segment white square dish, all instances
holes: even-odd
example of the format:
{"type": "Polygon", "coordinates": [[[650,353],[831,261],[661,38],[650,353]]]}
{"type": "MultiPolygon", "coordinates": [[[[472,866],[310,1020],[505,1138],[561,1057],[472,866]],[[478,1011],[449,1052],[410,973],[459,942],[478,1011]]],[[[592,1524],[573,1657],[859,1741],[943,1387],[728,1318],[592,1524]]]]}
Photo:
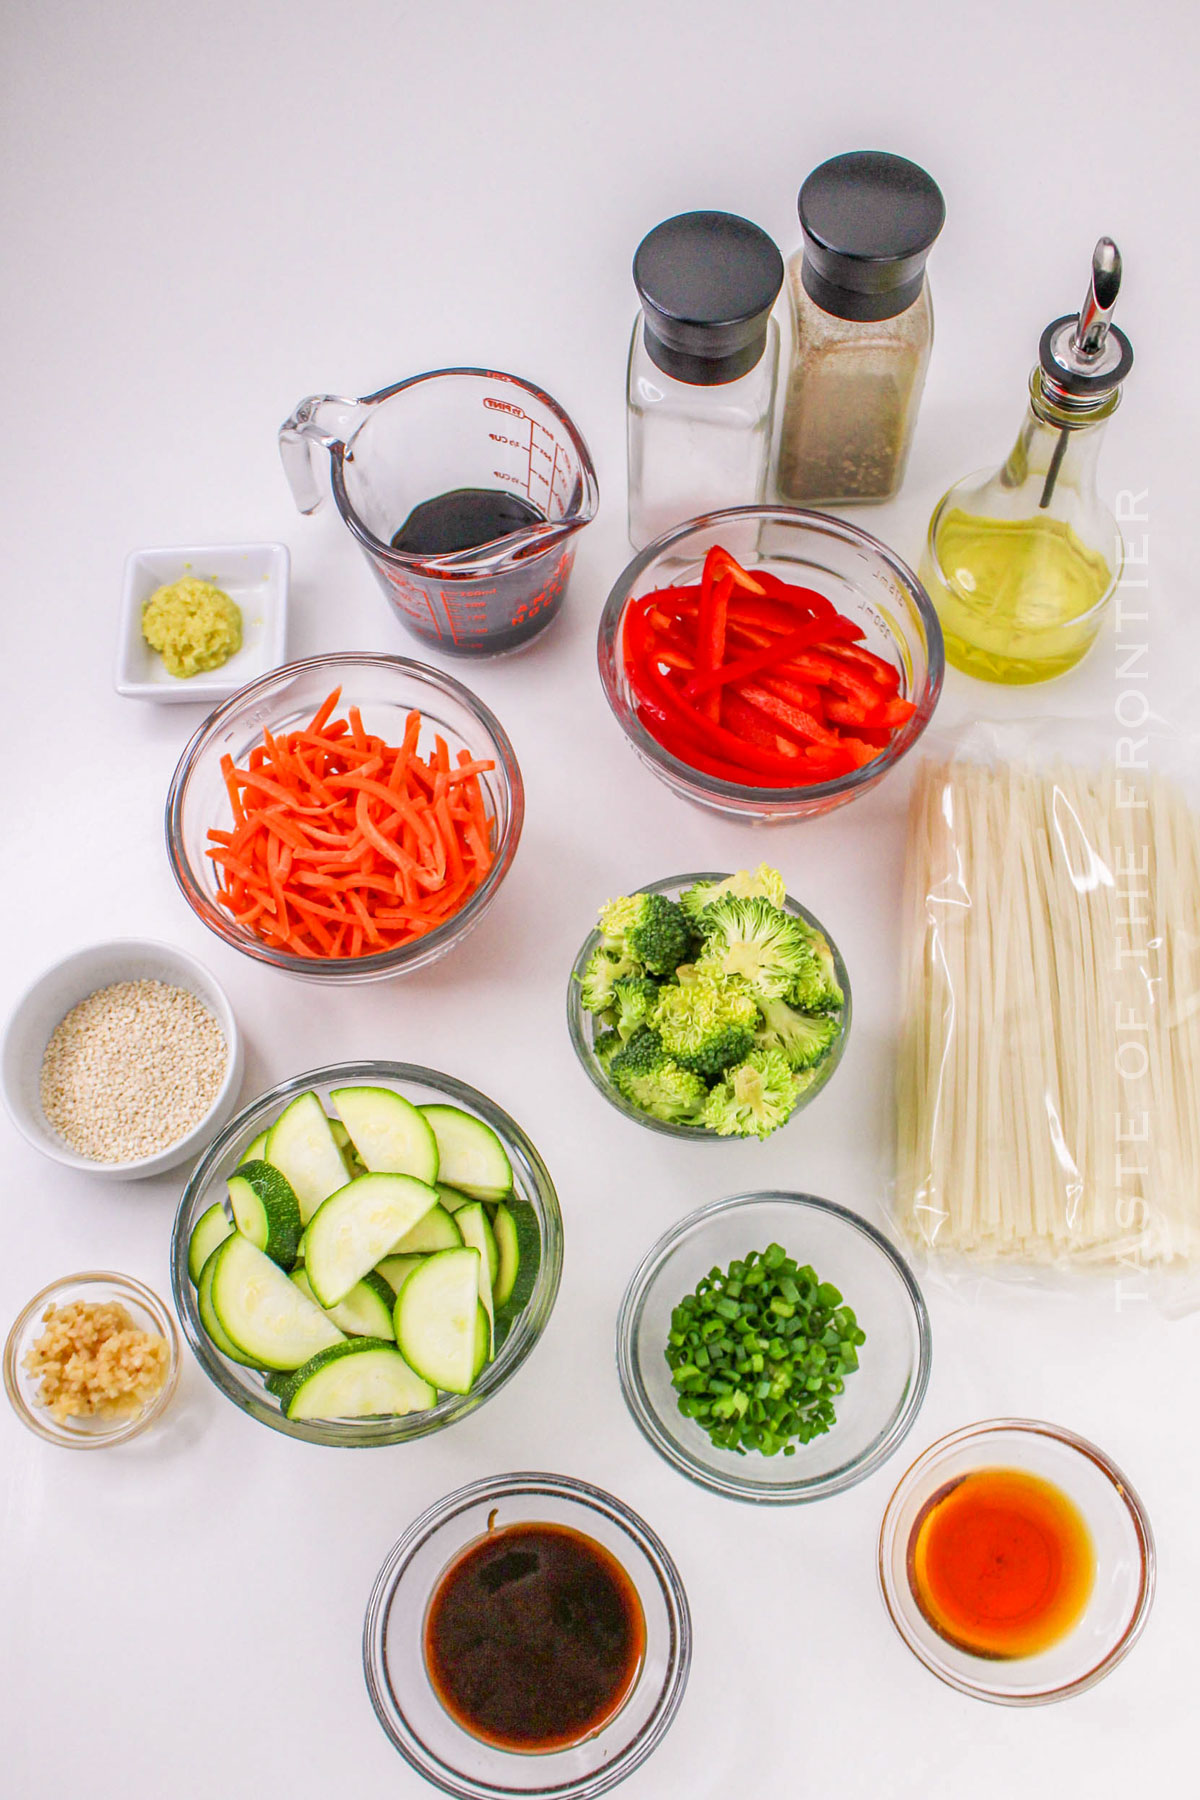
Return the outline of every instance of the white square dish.
{"type": "Polygon", "coordinates": [[[279,542],[235,545],[140,549],[130,553],[125,564],[115,676],[116,691],[124,696],[169,703],[215,704],[285,660],[290,557],[287,547],[279,542]],[[239,651],[218,669],[183,679],[169,674],[161,657],[149,647],[142,633],[142,609],[158,587],[188,575],[211,582],[226,592],[241,610],[244,640],[239,651]]]}

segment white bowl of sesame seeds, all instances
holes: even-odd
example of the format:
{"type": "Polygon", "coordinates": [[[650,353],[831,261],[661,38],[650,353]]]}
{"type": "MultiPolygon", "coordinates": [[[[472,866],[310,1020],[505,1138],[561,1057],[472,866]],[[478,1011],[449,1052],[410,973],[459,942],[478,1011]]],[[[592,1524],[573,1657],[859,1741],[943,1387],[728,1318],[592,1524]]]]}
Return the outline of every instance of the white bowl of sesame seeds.
{"type": "Polygon", "coordinates": [[[152,940],[123,939],[79,949],[45,971],[19,1001],[7,1024],[0,1054],[0,1090],[15,1125],[35,1148],[62,1165],[109,1178],[136,1179],[161,1173],[195,1157],[234,1110],[244,1069],[242,1041],[228,998],[214,977],[187,952],[152,940]]]}

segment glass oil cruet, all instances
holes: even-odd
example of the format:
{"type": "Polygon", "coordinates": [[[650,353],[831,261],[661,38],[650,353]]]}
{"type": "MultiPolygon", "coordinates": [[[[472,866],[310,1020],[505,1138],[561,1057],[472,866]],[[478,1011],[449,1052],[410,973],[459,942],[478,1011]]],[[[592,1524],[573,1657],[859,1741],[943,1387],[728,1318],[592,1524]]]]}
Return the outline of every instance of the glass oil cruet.
{"type": "Polygon", "coordinates": [[[1121,256],[1112,238],[1102,237],[1095,247],[1088,291],[1080,313],[1054,320],[1042,334],[1024,425],[1004,466],[987,476],[971,475],[948,491],[933,514],[920,573],[942,621],[948,662],[974,676],[1009,684],[1040,682],[1065,672],[1081,660],[1093,643],[1119,578],[1123,545],[1115,517],[1098,496],[1096,469],[1104,425],[1119,405],[1121,385],[1134,360],[1129,339],[1111,322],[1121,280],[1121,256]]]}

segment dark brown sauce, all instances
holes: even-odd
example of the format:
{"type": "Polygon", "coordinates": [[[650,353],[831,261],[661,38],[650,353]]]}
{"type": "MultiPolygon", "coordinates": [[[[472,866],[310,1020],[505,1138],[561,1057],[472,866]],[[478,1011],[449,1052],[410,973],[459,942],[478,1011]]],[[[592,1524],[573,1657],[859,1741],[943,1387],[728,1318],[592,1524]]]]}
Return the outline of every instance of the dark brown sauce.
{"type": "Polygon", "coordinates": [[[596,1540],[557,1524],[522,1523],[494,1530],[468,1547],[440,1578],[425,1621],[424,1652],[427,1671],[439,1702],[464,1730],[500,1749],[536,1754],[567,1748],[595,1734],[620,1710],[637,1682],[645,1651],[645,1619],[636,1588],[617,1560],[596,1540]]]}
{"type": "Polygon", "coordinates": [[[417,505],[391,538],[391,547],[404,553],[421,556],[440,556],[477,548],[542,521],[544,516],[528,499],[502,490],[467,488],[449,491],[417,505]]]}

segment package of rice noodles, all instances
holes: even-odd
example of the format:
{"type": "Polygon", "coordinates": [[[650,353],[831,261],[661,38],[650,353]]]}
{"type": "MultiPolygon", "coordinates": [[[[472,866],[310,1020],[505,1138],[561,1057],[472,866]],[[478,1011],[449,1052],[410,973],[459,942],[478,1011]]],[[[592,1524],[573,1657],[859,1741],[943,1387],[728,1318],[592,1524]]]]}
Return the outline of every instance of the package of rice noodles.
{"type": "Polygon", "coordinates": [[[905,1010],[897,1076],[897,1224],[907,1240],[947,1267],[1050,1276],[1103,1273],[1181,1312],[1200,1304],[1200,817],[1191,788],[1200,770],[1196,744],[1160,733],[1133,740],[1080,720],[974,726],[927,741],[912,793],[907,849],[904,939],[905,1010]]]}

